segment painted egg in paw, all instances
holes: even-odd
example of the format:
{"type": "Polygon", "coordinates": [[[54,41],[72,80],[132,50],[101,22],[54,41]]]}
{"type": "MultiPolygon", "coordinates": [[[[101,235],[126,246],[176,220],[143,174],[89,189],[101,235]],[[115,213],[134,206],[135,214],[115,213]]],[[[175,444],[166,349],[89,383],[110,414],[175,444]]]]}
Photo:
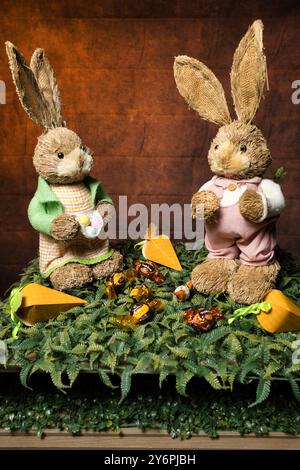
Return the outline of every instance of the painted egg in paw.
{"type": "Polygon", "coordinates": [[[80,215],[78,218],[78,222],[79,222],[81,226],[86,227],[88,227],[90,224],[90,220],[88,216],[86,215],[80,215]]]}
{"type": "Polygon", "coordinates": [[[93,238],[97,236],[97,231],[94,227],[90,226],[89,226],[85,228],[85,236],[89,238],[93,238]]]}
{"type": "Polygon", "coordinates": [[[102,216],[97,212],[99,211],[94,211],[91,218],[91,225],[97,230],[97,236],[100,232],[103,226],[103,220],[102,216]]]}

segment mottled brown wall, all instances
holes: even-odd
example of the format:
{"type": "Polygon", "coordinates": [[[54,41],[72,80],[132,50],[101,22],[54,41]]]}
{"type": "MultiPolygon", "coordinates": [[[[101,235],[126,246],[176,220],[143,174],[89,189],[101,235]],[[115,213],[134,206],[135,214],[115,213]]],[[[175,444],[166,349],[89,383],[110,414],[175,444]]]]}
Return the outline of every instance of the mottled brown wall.
{"type": "Polygon", "coordinates": [[[35,190],[36,180],[31,161],[31,157],[39,130],[28,119],[18,102],[8,68],[3,42],[8,39],[15,43],[29,60],[34,47],[44,47],[54,67],[61,90],[63,113],[70,127],[79,132],[96,154],[94,173],[103,182],[114,199],[120,194],[128,194],[131,202],[189,202],[192,193],[210,177],[206,157],[210,140],[216,130],[213,125],[206,124],[190,111],[176,90],[172,70],[174,56],[184,53],[201,59],[214,70],[224,85],[229,96],[229,70],[234,49],[249,23],[260,16],[265,22],[265,44],[268,60],[270,89],[256,119],[269,141],[274,160],[274,167],[284,164],[288,173],[282,185],[289,203],[279,225],[279,236],[281,244],[299,255],[300,224],[299,220],[300,196],[299,159],[300,106],[291,103],[291,82],[300,78],[300,8],[297,1],[277,1],[165,0],[158,1],[76,0],[0,0],[0,79],[7,83],[7,105],[0,105],[0,241],[1,251],[0,268],[2,289],[15,279],[21,268],[36,254],[37,236],[27,222],[26,212],[28,203],[35,190]]]}

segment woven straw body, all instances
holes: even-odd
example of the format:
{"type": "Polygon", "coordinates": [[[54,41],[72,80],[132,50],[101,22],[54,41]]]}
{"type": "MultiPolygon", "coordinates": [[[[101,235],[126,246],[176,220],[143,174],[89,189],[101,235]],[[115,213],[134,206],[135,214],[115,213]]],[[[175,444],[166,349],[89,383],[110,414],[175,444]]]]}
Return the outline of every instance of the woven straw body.
{"type": "MultiPolygon", "coordinates": [[[[89,239],[80,234],[73,240],[69,242],[59,242],[47,235],[40,233],[40,271],[46,276],[50,274],[53,270],[70,262],[78,262],[84,264],[96,264],[109,256],[109,240],[89,239]]],[[[94,209],[91,199],[90,192],[83,182],[70,185],[51,185],[51,189],[64,206],[66,215],[72,215],[76,216],[85,214],[90,216],[94,209]]]]}

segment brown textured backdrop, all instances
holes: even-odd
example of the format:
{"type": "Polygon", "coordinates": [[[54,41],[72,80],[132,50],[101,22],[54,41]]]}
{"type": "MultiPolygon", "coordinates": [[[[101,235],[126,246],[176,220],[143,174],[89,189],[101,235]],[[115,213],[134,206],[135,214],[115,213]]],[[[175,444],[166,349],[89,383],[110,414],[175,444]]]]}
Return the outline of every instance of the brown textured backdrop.
{"type": "Polygon", "coordinates": [[[36,47],[44,47],[55,70],[61,91],[63,114],[70,127],[79,133],[95,153],[94,175],[100,178],[115,200],[119,194],[127,194],[130,202],[189,202],[192,194],[210,175],[206,158],[210,140],[216,130],[214,126],[206,123],[188,109],[175,87],[172,70],[174,55],[185,54],[199,58],[212,68],[221,80],[229,97],[229,72],[233,52],[249,23],[260,16],[265,24],[264,42],[267,54],[270,89],[261,105],[256,121],[268,138],[274,161],[273,167],[284,165],[288,172],[283,182],[283,187],[287,200],[287,207],[279,223],[279,238],[281,245],[299,255],[300,224],[299,220],[300,196],[299,159],[300,106],[291,103],[291,82],[300,78],[300,7],[298,1],[273,1],[169,0],[154,1],[90,0],[0,0],[0,78],[7,84],[7,103],[0,106],[0,248],[0,290],[16,279],[21,269],[36,253],[38,238],[27,221],[26,211],[29,201],[35,190],[36,180],[31,158],[39,130],[24,113],[16,96],[7,64],[3,41],[10,40],[18,46],[28,60],[36,47]]]}

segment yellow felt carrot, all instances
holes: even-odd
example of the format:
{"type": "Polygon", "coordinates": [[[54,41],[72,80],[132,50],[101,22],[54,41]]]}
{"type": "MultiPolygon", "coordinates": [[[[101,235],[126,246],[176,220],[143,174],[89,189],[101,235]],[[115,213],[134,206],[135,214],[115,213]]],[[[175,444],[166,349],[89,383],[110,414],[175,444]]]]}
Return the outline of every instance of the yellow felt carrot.
{"type": "Polygon", "coordinates": [[[271,333],[296,331],[300,331],[300,308],[287,297],[280,290],[273,289],[266,294],[263,302],[258,303],[245,307],[240,308],[234,311],[232,316],[228,321],[229,325],[232,323],[238,318],[247,316],[251,314],[255,314],[259,323],[262,328],[271,333]]]}
{"type": "Polygon", "coordinates": [[[262,328],[271,333],[280,332],[300,331],[300,308],[287,297],[279,290],[273,289],[266,296],[264,300],[272,305],[272,309],[269,313],[261,312],[257,317],[258,321],[262,328]]]}
{"type": "Polygon", "coordinates": [[[146,259],[170,268],[176,270],[182,270],[182,268],[171,241],[166,235],[156,235],[156,228],[152,223],[148,229],[148,230],[144,241],[136,245],[142,245],[142,251],[143,255],[146,259]]]}
{"type": "MultiPolygon", "coordinates": [[[[30,325],[56,317],[60,313],[65,312],[76,306],[86,304],[85,300],[64,293],[41,285],[36,283],[30,283],[18,289],[14,289],[10,297],[10,311],[12,318],[19,328],[19,320],[26,325],[30,325]]],[[[12,335],[16,337],[16,332],[12,335]]]]}

